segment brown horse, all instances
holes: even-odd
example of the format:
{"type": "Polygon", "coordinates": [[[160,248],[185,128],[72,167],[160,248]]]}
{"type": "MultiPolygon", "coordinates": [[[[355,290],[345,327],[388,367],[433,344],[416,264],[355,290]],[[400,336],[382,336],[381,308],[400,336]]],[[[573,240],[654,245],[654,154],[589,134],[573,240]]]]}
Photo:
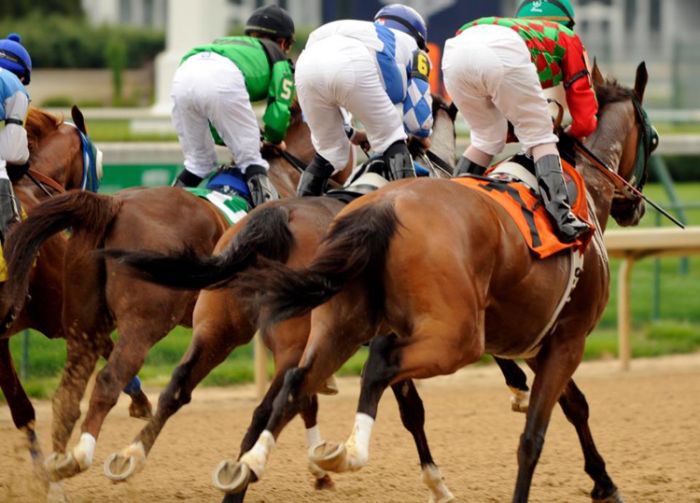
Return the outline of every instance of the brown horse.
{"type": "MultiPolygon", "coordinates": [[[[111,456],[105,463],[105,474],[113,480],[125,480],[144,466],[146,459],[166,421],[190,400],[194,387],[235,348],[250,341],[254,332],[257,310],[246,310],[236,289],[235,276],[247,268],[256,266],[258,256],[291,264],[305,265],[309,263],[332,219],[346,205],[334,197],[287,199],[268,204],[254,210],[242,221],[224,234],[211,258],[194,257],[189,252],[166,255],[149,252],[121,252],[111,249],[106,253],[141,271],[145,279],[176,288],[198,289],[215,284],[225,284],[221,289],[201,291],[196,305],[192,342],[165,391],[161,394],[156,415],[127,448],[111,456]]],[[[274,398],[282,385],[285,372],[299,362],[307,338],[310,318],[306,315],[275,334],[274,340],[265,339],[266,346],[273,351],[276,369],[272,384],[258,408],[240,447],[241,454],[250,448],[268,420],[274,398]]],[[[422,403],[412,382],[409,380],[392,386],[402,412],[403,425],[414,435],[422,466],[436,501],[444,501],[449,492],[442,482],[439,472],[432,459],[423,427],[422,403]]],[[[447,177],[451,171],[455,148],[454,117],[456,109],[449,107],[440,98],[434,97],[434,112],[435,122],[428,157],[436,162],[445,159],[447,177]]],[[[316,422],[316,400],[315,395],[301,412],[307,428],[309,448],[322,441],[316,422]]],[[[216,478],[218,487],[225,490],[233,480],[226,467],[236,463],[232,461],[220,468],[216,478]]],[[[317,487],[326,487],[332,482],[323,470],[313,469],[317,487]]]]}
{"type": "MultiPolygon", "coordinates": [[[[379,399],[387,386],[408,379],[449,374],[489,353],[506,358],[525,357],[536,375],[524,430],[518,450],[519,467],[513,502],[526,502],[552,409],[557,400],[578,433],[585,459],[585,469],[594,481],[593,501],[622,502],[593,441],[588,422],[588,404],[571,377],[582,358],[585,339],[600,318],[608,299],[609,271],[602,235],[610,215],[621,225],[636,225],[644,212],[644,201],[617,186],[607,173],[581,160],[579,167],[585,180],[590,210],[598,228],[583,256],[583,269],[570,299],[547,330],[568,279],[570,264],[567,254],[557,254],[541,261],[532,254],[510,216],[489,197],[454,182],[438,180],[399,181],[354,202],[341,211],[310,266],[297,271],[275,262],[239,276],[238,281],[262,292],[271,325],[312,310],[310,336],[298,368],[290,370],[274,403],[271,418],[254,447],[240,458],[238,470],[263,467],[277,436],[303,403],[363,342],[372,341],[363,381],[353,436],[343,445],[319,445],[311,457],[325,470],[357,470],[367,463],[370,437],[379,399]],[[393,332],[397,337],[379,336],[393,332]]],[[[598,130],[586,141],[589,147],[622,177],[642,188],[652,144],[650,126],[641,107],[647,76],[643,63],[637,70],[634,91],[595,77],[600,110],[598,130]]],[[[281,328],[272,328],[271,339],[281,328]]]]}
{"type": "MultiPolygon", "coordinates": [[[[125,273],[125,267],[113,262],[107,263],[93,253],[94,249],[115,247],[123,249],[163,251],[188,247],[200,254],[209,254],[229,224],[212,204],[177,187],[126,189],[112,196],[75,192],[58,196],[37,207],[26,221],[16,228],[7,251],[9,276],[8,286],[14,298],[24,297],[31,264],[41,244],[52,235],[69,227],[73,230],[66,255],[62,324],[68,339],[68,356],[61,382],[53,400],[53,454],[46,462],[53,479],[76,475],[90,466],[97,436],[106,415],[116,402],[120,391],[134,376],[141,367],[149,349],[176,325],[190,325],[197,293],[170,290],[137,280],[125,273]],[[113,344],[109,334],[116,328],[119,335],[106,365],[98,374],[89,409],[83,422],[80,443],[70,452],[64,455],[67,442],[80,415],[79,403],[98,358],[106,354],[113,344]]],[[[309,131],[297,108],[286,139],[289,152],[303,162],[309,162],[313,154],[309,131]]],[[[271,177],[282,197],[294,194],[299,174],[298,170],[280,156],[271,161],[271,177]]]]}
{"type": "MultiPolygon", "coordinates": [[[[65,235],[57,235],[43,243],[35,263],[28,275],[27,295],[17,295],[6,281],[0,284],[0,319],[4,320],[0,334],[0,386],[6,398],[15,426],[25,432],[28,438],[30,451],[37,473],[44,481],[48,480],[42,463],[43,459],[34,430],[35,413],[33,407],[19,381],[9,350],[9,337],[28,328],[35,329],[50,338],[61,338],[67,335],[60,321],[63,301],[63,262],[67,241],[65,235]]],[[[13,185],[22,207],[29,213],[43,200],[48,198],[49,194],[82,187],[86,167],[82,142],[89,142],[83,116],[77,106],[71,110],[74,126],[54,116],[35,108],[30,108],[26,124],[30,154],[29,167],[26,177],[21,171],[13,185]]],[[[139,391],[132,396],[132,414],[136,414],[148,402],[143,392],[139,391]]],[[[11,175],[18,172],[10,168],[11,175]]]]}

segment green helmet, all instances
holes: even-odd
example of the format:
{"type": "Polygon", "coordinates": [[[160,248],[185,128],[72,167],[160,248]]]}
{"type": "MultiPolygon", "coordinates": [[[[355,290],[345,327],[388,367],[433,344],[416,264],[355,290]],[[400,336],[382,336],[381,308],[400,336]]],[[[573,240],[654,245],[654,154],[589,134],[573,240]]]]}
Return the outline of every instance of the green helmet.
{"type": "Polygon", "coordinates": [[[515,15],[516,18],[532,18],[543,19],[557,22],[573,30],[575,23],[574,19],[575,13],[570,0],[522,0],[520,3],[515,15]]]}

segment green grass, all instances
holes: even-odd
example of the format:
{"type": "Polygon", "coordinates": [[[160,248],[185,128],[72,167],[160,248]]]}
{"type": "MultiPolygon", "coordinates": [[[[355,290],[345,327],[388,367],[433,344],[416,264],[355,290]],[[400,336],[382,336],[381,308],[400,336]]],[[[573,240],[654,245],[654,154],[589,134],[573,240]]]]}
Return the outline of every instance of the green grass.
{"type": "MultiPolygon", "coordinates": [[[[660,320],[652,320],[655,259],[645,259],[636,263],[632,273],[632,351],[636,357],[700,351],[700,256],[688,258],[688,273],[681,273],[681,260],[677,258],[666,258],[658,261],[660,272],[660,320]]],[[[65,342],[61,340],[49,340],[37,333],[29,333],[29,359],[27,363],[28,378],[24,386],[33,397],[48,397],[55,388],[65,360],[65,342]]],[[[147,385],[161,386],[168,382],[171,373],[188,346],[191,336],[191,330],[178,327],[151,350],[144,366],[139,374],[147,385]]],[[[617,357],[616,309],[617,305],[617,272],[620,261],[612,260],[610,300],[598,326],[587,342],[585,356],[588,359],[617,357]]],[[[253,381],[252,345],[248,345],[237,349],[205,379],[204,385],[225,385],[253,381]]],[[[687,183],[676,186],[681,201],[700,202],[700,183],[687,183]]],[[[358,375],[366,357],[366,351],[363,347],[341,370],[342,375],[358,375]]],[[[649,185],[645,191],[647,195],[663,205],[668,205],[668,200],[661,185],[649,185]]],[[[11,347],[17,366],[21,362],[22,334],[11,339],[11,347]]],[[[690,224],[700,225],[700,210],[687,211],[690,224]]],[[[640,225],[651,226],[655,223],[654,211],[650,209],[640,225]]],[[[615,228],[613,221],[608,228],[615,228]]]]}
{"type": "Polygon", "coordinates": [[[130,121],[125,119],[105,120],[96,119],[92,120],[88,119],[87,127],[91,138],[95,143],[104,142],[137,142],[160,141],[177,141],[177,136],[173,133],[161,134],[156,132],[150,133],[132,132],[130,126],[130,121]]]}

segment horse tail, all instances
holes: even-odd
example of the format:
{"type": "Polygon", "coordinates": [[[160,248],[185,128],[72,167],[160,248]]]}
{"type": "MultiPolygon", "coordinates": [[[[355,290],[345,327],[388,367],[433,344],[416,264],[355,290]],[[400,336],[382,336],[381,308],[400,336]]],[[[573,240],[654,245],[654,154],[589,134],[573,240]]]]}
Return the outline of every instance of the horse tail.
{"type": "Polygon", "coordinates": [[[264,268],[242,274],[239,280],[247,290],[262,292],[262,300],[269,308],[265,323],[275,323],[304,314],[333,297],[351,280],[359,279],[365,282],[367,294],[370,298],[370,304],[374,310],[372,314],[376,319],[383,308],[383,285],[382,278],[385,259],[390,241],[400,224],[393,203],[365,204],[336,220],[321,245],[313,261],[307,268],[295,270],[280,263],[270,263],[264,268]]]}
{"type": "Polygon", "coordinates": [[[121,208],[121,202],[113,197],[82,191],[72,191],[54,197],[33,208],[25,221],[13,228],[6,241],[5,256],[7,262],[8,278],[3,287],[3,296],[10,301],[11,309],[6,316],[6,322],[12,322],[7,317],[13,318],[22,307],[29,288],[30,274],[34,262],[43,243],[56,233],[70,228],[75,233],[84,231],[88,232],[101,241],[107,227],[121,208]]]}
{"type": "Polygon", "coordinates": [[[207,288],[221,287],[232,281],[241,272],[257,264],[258,255],[270,260],[285,262],[295,241],[289,226],[289,210],[281,205],[254,210],[243,227],[222,253],[208,257],[198,256],[191,248],[167,254],[149,251],[136,252],[112,249],[104,251],[104,255],[117,259],[138,271],[139,276],[148,281],[173,288],[196,290],[207,288]]]}

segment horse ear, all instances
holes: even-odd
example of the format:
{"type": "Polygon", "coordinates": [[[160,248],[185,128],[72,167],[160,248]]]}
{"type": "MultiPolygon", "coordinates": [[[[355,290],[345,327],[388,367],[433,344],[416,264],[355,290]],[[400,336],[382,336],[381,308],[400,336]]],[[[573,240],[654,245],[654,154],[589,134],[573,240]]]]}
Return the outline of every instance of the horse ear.
{"type": "Polygon", "coordinates": [[[71,114],[73,121],[76,126],[83,134],[87,135],[87,131],[86,129],[84,117],[77,105],[73,105],[71,109],[71,114]]]}
{"type": "Polygon", "coordinates": [[[605,79],[597,63],[597,58],[594,58],[593,67],[591,73],[593,83],[596,87],[605,83],[605,79]]]}
{"type": "Polygon", "coordinates": [[[643,102],[644,95],[645,91],[648,81],[648,74],[644,60],[637,67],[634,87],[634,91],[640,103],[643,102]]]}

